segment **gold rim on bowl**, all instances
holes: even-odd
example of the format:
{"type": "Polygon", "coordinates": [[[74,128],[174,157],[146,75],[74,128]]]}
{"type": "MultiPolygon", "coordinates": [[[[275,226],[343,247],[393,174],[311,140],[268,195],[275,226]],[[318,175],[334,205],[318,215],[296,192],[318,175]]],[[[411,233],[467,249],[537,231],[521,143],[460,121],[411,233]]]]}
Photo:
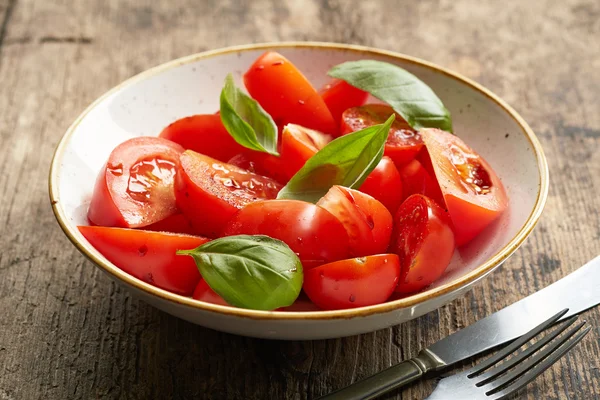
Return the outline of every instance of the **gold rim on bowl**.
{"type": "Polygon", "coordinates": [[[145,71],[119,84],[94,101],[72,124],[59,142],[52,160],[49,177],[49,194],[54,214],[63,231],[73,244],[87,257],[106,272],[128,285],[154,296],[196,309],[252,319],[285,320],[312,320],[362,317],[414,306],[424,301],[445,295],[464,287],[469,286],[490,272],[508,258],[522,243],[531,232],[538,221],[547,198],[549,177],[547,163],[541,145],[532,130],[519,114],[492,92],[475,82],[459,74],[429,62],[413,57],[390,51],[363,46],[321,42],[274,42],[229,47],[196,54],[170,61],[145,71]],[[531,145],[537,160],[539,173],[538,192],[534,208],[523,226],[510,242],[484,263],[472,271],[446,284],[409,297],[371,306],[345,310],[300,312],[262,311],[229,307],[208,303],[172,293],[133,277],[105,259],[93,246],[83,239],[77,228],[67,223],[67,218],[60,204],[58,189],[58,178],[64,151],[67,143],[83,118],[104,99],[122,88],[172,68],[200,60],[225,54],[254,50],[278,49],[279,48],[312,48],[349,51],[366,55],[384,56],[425,67],[448,76],[478,91],[494,102],[508,114],[519,126],[531,145]]]}

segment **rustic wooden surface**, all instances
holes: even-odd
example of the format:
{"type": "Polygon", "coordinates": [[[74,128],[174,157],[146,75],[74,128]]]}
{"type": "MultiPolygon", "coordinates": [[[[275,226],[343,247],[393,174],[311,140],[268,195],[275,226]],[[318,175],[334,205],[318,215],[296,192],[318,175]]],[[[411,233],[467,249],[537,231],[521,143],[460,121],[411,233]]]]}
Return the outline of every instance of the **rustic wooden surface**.
{"type": "MultiPolygon", "coordinates": [[[[462,0],[405,2],[381,1],[255,1],[251,2],[175,0],[0,0],[0,400],[27,399],[167,399],[171,398],[312,399],[375,372],[417,352],[421,348],[553,282],[600,253],[600,4],[599,0],[493,1],[462,0]],[[172,317],[132,298],[72,248],[53,218],[47,195],[47,172],[53,150],[67,127],[89,103],[117,83],[149,67],[191,53],[229,45],[282,40],[317,40],[363,44],[404,52],[452,68],[491,88],[519,111],[538,134],[549,160],[552,181],[547,208],[533,235],[512,258],[471,293],[426,316],[394,328],[345,339],[308,342],[279,342],[244,338],[208,330],[172,317]]],[[[519,399],[600,399],[600,310],[585,313],[597,327],[578,347],[520,394],[519,399]]],[[[429,393],[434,381],[426,381],[387,396],[392,399],[421,399],[429,393]]]]}

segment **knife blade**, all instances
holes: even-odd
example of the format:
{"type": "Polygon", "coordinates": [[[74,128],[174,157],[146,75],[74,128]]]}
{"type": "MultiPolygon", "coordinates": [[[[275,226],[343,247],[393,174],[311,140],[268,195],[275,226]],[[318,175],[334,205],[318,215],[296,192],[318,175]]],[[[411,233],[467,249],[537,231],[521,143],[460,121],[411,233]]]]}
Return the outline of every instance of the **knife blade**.
{"type": "Polygon", "coordinates": [[[402,362],[343,389],[321,398],[330,400],[339,399],[349,400],[354,399],[371,399],[416,380],[429,371],[439,371],[452,365],[512,340],[524,334],[562,309],[570,309],[561,319],[565,319],[600,304],[600,255],[577,270],[539,291],[471,325],[444,338],[424,349],[415,357],[402,362]]]}

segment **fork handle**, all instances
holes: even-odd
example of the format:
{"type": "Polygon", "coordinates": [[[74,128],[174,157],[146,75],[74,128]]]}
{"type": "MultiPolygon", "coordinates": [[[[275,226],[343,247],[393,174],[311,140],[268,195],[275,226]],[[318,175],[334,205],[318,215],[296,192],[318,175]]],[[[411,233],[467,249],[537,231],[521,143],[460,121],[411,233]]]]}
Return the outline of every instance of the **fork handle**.
{"type": "Polygon", "coordinates": [[[430,370],[440,367],[441,362],[425,349],[417,356],[388,368],[380,372],[323,397],[318,400],[361,400],[372,399],[377,397],[392,390],[403,386],[418,379],[430,370]]]}

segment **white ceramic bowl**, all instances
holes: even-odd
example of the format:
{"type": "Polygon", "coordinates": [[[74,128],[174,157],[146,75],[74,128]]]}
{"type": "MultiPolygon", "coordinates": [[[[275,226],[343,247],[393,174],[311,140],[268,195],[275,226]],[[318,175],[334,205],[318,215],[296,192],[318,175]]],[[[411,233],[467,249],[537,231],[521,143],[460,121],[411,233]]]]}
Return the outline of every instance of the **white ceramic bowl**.
{"type": "Polygon", "coordinates": [[[75,246],[101,269],[141,299],[164,311],[197,324],[219,330],[247,336],[283,339],[314,339],[347,336],[376,330],[409,320],[434,310],[469,290],[473,284],[496,268],[513,253],[531,232],[541,213],[547,196],[548,172],[542,149],[533,132],[517,113],[489,90],[457,74],[427,62],[396,53],[364,47],[324,43],[277,43],[234,47],[197,54],[166,63],[133,77],[102,96],[83,112],[66,132],[57,149],[51,166],[49,185],[51,202],[59,224],[75,246]],[[116,145],[134,136],[156,135],[168,124],[178,118],[199,113],[212,113],[218,110],[219,94],[226,75],[230,71],[241,84],[241,75],[259,55],[269,49],[273,49],[288,57],[318,88],[327,81],[326,73],[331,66],[348,60],[373,59],[394,63],[410,71],[428,84],[438,95],[452,114],[456,133],[486,158],[501,178],[509,194],[510,202],[508,211],[472,243],[456,254],[446,273],[426,291],[410,297],[373,306],[347,310],[310,312],[270,312],[241,309],[210,304],[168,292],[130,276],[104,258],[77,230],[75,226],[87,224],[86,213],[96,176],[109,154],[116,145]]]}

